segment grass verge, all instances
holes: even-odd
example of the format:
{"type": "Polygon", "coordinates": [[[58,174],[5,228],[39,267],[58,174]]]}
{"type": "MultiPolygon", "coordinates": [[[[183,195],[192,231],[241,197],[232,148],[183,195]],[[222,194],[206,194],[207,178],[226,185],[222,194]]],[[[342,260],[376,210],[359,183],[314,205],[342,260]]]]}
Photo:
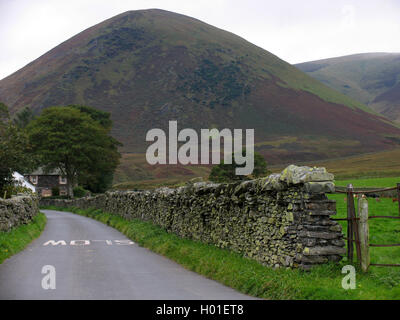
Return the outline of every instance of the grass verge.
{"type": "Polygon", "coordinates": [[[358,269],[356,277],[357,283],[355,290],[344,290],[341,285],[344,275],[341,271],[346,261],[336,264],[328,264],[319,266],[308,272],[296,269],[287,269],[283,268],[275,269],[264,266],[253,260],[245,258],[234,252],[214,246],[191,240],[183,239],[156,226],[151,223],[135,219],[128,221],[116,215],[105,213],[97,209],[88,209],[47,207],[46,209],[60,210],[72,212],[95,219],[115,228],[140,245],[175,261],[188,269],[220,282],[246,294],[267,299],[324,299],[328,300],[339,299],[400,299],[400,275],[398,271],[385,270],[384,274],[369,273],[363,274],[358,269]]]}
{"type": "Polygon", "coordinates": [[[0,264],[5,260],[15,254],[21,251],[33,240],[39,236],[44,229],[47,220],[45,215],[42,213],[38,213],[29,224],[21,225],[13,229],[8,232],[0,232],[0,264]]]}

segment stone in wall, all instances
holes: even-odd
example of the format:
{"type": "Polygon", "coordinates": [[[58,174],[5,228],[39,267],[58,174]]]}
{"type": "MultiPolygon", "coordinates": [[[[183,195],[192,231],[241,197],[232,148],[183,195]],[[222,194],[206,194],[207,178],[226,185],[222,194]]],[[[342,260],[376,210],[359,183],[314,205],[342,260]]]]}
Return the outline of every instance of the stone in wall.
{"type": "Polygon", "coordinates": [[[36,196],[24,195],[16,196],[10,199],[0,199],[0,231],[7,232],[11,230],[11,229],[20,225],[29,223],[33,218],[39,212],[38,205],[38,200],[36,196]]]}

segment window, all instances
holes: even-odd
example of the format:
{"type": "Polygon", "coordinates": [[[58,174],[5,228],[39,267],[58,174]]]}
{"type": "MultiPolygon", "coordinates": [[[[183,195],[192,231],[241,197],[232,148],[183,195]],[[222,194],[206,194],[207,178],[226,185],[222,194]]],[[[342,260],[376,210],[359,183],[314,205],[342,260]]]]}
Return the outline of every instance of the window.
{"type": "Polygon", "coordinates": [[[67,195],[67,191],[66,188],[60,188],[60,195],[63,196],[67,195]]]}
{"type": "Polygon", "coordinates": [[[30,176],[30,182],[35,185],[38,183],[38,176],[30,176]]]}
{"type": "Polygon", "coordinates": [[[59,184],[67,184],[67,181],[66,177],[59,176],[59,184]]]}

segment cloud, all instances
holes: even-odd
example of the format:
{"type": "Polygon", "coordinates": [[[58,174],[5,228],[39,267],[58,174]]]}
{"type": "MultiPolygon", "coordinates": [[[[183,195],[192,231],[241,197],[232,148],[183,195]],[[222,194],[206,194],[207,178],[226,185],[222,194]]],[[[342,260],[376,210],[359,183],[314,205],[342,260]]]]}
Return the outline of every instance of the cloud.
{"type": "Polygon", "coordinates": [[[356,26],[355,19],[355,7],[352,5],[347,4],[342,7],[342,16],[341,27],[344,29],[352,29],[356,26]]]}

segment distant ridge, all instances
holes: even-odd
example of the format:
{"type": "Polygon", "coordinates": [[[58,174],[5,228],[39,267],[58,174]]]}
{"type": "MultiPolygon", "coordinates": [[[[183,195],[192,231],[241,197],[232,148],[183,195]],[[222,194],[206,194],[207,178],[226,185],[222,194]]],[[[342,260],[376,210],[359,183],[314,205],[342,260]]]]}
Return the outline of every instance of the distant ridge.
{"type": "Polygon", "coordinates": [[[294,65],[301,70],[332,88],[339,91],[344,94],[367,105],[374,110],[384,115],[390,119],[400,122],[400,53],[393,53],[378,52],[374,53],[364,53],[314,61],[294,65]]]}

